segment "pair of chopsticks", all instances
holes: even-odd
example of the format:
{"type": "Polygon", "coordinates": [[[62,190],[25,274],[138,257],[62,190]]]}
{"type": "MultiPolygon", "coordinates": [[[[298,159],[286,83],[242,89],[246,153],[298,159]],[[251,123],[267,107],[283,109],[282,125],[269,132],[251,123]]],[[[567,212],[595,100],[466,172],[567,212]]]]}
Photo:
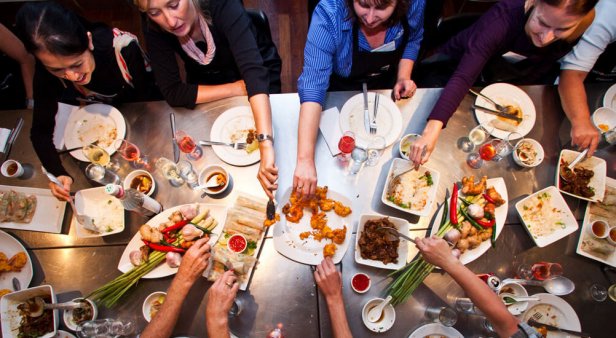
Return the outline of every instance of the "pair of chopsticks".
{"type": "Polygon", "coordinates": [[[4,152],[3,162],[7,160],[9,156],[12,146],[14,142],[18,136],[22,128],[24,123],[24,119],[20,117],[18,120],[16,127],[11,131],[3,152],[4,152]]]}

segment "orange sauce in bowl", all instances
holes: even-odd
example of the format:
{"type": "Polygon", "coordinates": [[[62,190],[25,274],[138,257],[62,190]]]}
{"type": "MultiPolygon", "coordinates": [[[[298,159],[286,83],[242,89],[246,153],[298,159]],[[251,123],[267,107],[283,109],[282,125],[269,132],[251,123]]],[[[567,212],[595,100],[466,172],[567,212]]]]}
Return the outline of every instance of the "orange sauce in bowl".
{"type": "Polygon", "coordinates": [[[224,174],[220,172],[214,172],[209,175],[205,181],[205,182],[209,181],[212,177],[216,177],[216,179],[218,186],[209,188],[208,189],[214,192],[217,192],[221,190],[226,186],[227,180],[227,176],[224,174]]]}

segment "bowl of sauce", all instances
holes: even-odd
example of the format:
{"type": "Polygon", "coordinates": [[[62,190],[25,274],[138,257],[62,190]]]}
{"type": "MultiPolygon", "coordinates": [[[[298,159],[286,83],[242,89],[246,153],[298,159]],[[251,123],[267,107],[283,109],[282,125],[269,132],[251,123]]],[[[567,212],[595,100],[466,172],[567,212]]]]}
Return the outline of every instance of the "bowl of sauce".
{"type": "Polygon", "coordinates": [[[385,300],[381,298],[373,298],[367,302],[364,306],[362,310],[362,319],[365,326],[372,331],[377,333],[382,332],[388,331],[393,325],[395,321],[396,316],[394,307],[390,304],[387,304],[384,308],[380,318],[375,322],[370,322],[368,319],[368,315],[369,311],[385,300]]]}
{"type": "Polygon", "coordinates": [[[234,234],[228,239],[227,244],[228,249],[233,252],[240,253],[244,252],[246,250],[248,242],[244,236],[240,234],[234,234]]]}
{"type": "Polygon", "coordinates": [[[134,170],[127,175],[123,181],[123,185],[124,189],[134,189],[147,195],[147,196],[151,196],[155,190],[156,186],[155,181],[152,175],[148,172],[144,170],[134,170]]]}
{"type": "Polygon", "coordinates": [[[357,273],[352,277],[351,282],[351,286],[354,291],[361,294],[367,292],[370,288],[371,284],[371,280],[369,276],[363,273],[357,273]]]}
{"type": "Polygon", "coordinates": [[[610,230],[609,226],[608,226],[607,222],[600,220],[595,220],[597,221],[592,222],[590,227],[589,228],[590,232],[593,236],[594,237],[598,239],[603,239],[608,237],[610,230]]]}
{"type": "Polygon", "coordinates": [[[405,134],[401,139],[398,147],[399,153],[402,158],[409,161],[409,157],[410,149],[412,145],[415,141],[421,137],[421,135],[415,134],[405,134]]]}
{"type": "Polygon", "coordinates": [[[221,194],[227,189],[229,185],[230,175],[226,169],[219,165],[208,165],[200,172],[198,181],[199,185],[205,185],[208,181],[213,180],[219,185],[211,187],[205,189],[208,194],[213,195],[221,194]]]}
{"type": "Polygon", "coordinates": [[[68,328],[73,331],[76,331],[77,327],[83,322],[97,319],[98,311],[96,304],[92,301],[88,299],[82,298],[76,298],[71,301],[76,302],[86,303],[88,305],[86,307],[69,310],[64,310],[63,317],[64,322],[67,327],[68,328]]]}
{"type": "Polygon", "coordinates": [[[606,237],[608,242],[613,245],[616,246],[616,226],[615,226],[609,229],[609,231],[608,236],[606,237]]]}

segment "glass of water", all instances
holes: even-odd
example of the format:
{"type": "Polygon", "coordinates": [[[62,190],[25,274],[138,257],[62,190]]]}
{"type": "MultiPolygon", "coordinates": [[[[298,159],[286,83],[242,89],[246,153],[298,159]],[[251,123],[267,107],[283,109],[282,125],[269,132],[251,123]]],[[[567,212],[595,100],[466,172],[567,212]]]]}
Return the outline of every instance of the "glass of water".
{"type": "Polygon", "coordinates": [[[431,321],[435,322],[439,322],[446,326],[450,327],[454,325],[457,321],[457,313],[454,309],[447,307],[430,307],[426,309],[425,316],[431,321]]]}
{"type": "Polygon", "coordinates": [[[458,147],[463,151],[468,153],[474,150],[476,146],[484,143],[489,137],[493,130],[493,127],[489,126],[485,126],[481,124],[471,129],[468,135],[463,137],[458,140],[458,147]]]}
{"type": "Polygon", "coordinates": [[[368,146],[367,151],[368,158],[366,162],[366,166],[374,166],[378,163],[381,156],[386,145],[386,141],[384,137],[380,136],[375,136],[370,142],[368,146]]]}
{"type": "Polygon", "coordinates": [[[184,179],[188,186],[193,190],[198,184],[198,177],[190,162],[186,160],[182,160],[177,163],[177,169],[179,172],[180,177],[184,179]]]}
{"type": "Polygon", "coordinates": [[[111,184],[120,184],[121,181],[118,175],[114,172],[108,169],[103,165],[91,163],[86,167],[85,172],[86,176],[90,179],[102,185],[111,184]]]}
{"type": "Polygon", "coordinates": [[[243,309],[244,301],[240,298],[236,297],[233,301],[232,305],[228,313],[228,318],[236,317],[240,315],[243,309]]]}
{"type": "Polygon", "coordinates": [[[368,154],[366,150],[358,147],[355,147],[351,153],[351,158],[346,168],[345,173],[347,175],[354,175],[358,173],[363,167],[365,163],[368,158],[368,154]]]}
{"type": "Polygon", "coordinates": [[[171,185],[176,187],[180,186],[184,183],[184,179],[181,177],[176,164],[167,158],[161,157],[156,161],[155,166],[165,178],[169,181],[171,185]]]}

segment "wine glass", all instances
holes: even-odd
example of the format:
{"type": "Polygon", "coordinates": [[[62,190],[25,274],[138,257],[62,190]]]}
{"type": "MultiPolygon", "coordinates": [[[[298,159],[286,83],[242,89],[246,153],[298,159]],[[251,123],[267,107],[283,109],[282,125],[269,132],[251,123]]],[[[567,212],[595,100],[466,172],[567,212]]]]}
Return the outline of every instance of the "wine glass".
{"type": "Polygon", "coordinates": [[[606,300],[608,296],[608,290],[605,286],[596,283],[591,285],[589,289],[590,293],[592,299],[598,302],[602,302],[606,300]]]}
{"type": "Polygon", "coordinates": [[[119,169],[119,165],[110,159],[112,158],[107,151],[103,148],[97,145],[91,144],[83,146],[82,151],[84,155],[93,164],[97,164],[109,169],[116,171],[119,169]]]}
{"type": "Polygon", "coordinates": [[[184,180],[181,176],[177,165],[172,161],[166,158],[162,157],[155,161],[155,166],[170,183],[171,185],[176,187],[180,186],[184,184],[184,180]]]}
{"type": "Polygon", "coordinates": [[[343,135],[339,141],[338,146],[338,147],[340,151],[340,156],[343,158],[347,158],[351,153],[355,147],[355,137],[354,133],[350,131],[345,131],[343,135]]]}
{"type": "Polygon", "coordinates": [[[539,262],[532,265],[531,270],[532,268],[533,277],[538,280],[544,280],[553,277],[559,276],[563,274],[563,270],[562,266],[558,263],[543,262],[539,262]]]}
{"type": "Polygon", "coordinates": [[[178,130],[175,135],[178,145],[181,151],[187,154],[187,157],[192,160],[197,160],[201,158],[203,154],[202,148],[198,145],[196,143],[192,137],[182,130],[178,130]]]}
{"type": "Polygon", "coordinates": [[[486,140],[493,131],[493,127],[489,126],[485,126],[480,124],[469,131],[468,136],[461,137],[458,141],[458,145],[461,150],[465,152],[471,152],[477,146],[485,142],[486,140]]]}
{"type": "Polygon", "coordinates": [[[141,155],[140,149],[134,144],[130,142],[125,140],[119,139],[114,142],[114,146],[123,158],[131,163],[135,168],[139,168],[148,167],[148,165],[146,157],[141,155]]]}
{"type": "Polygon", "coordinates": [[[381,156],[386,145],[386,141],[384,137],[380,136],[375,136],[370,142],[367,149],[368,157],[366,164],[368,166],[374,166],[378,163],[381,156]]]}
{"type": "Polygon", "coordinates": [[[470,167],[474,169],[478,169],[482,167],[485,161],[490,161],[496,154],[496,145],[502,141],[499,139],[494,139],[484,143],[479,149],[478,152],[474,152],[470,154],[467,158],[467,163],[470,167]]]}
{"type": "Polygon", "coordinates": [[[513,151],[514,146],[511,141],[518,139],[522,137],[520,133],[516,132],[511,132],[503,139],[499,142],[495,144],[495,154],[492,158],[492,162],[493,161],[497,162],[510,155],[513,151]]]}

